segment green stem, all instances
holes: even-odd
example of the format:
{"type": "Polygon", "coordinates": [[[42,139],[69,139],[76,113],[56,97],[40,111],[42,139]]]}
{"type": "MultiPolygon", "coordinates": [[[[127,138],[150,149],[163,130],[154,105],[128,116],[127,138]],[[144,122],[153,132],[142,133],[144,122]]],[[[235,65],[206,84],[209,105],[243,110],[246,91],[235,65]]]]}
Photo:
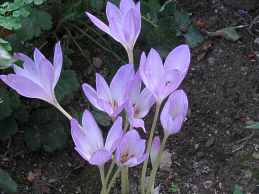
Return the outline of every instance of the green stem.
{"type": "Polygon", "coordinates": [[[156,105],[156,109],[155,113],[154,118],[150,132],[150,135],[148,141],[147,149],[148,159],[146,160],[145,161],[142,168],[141,179],[140,186],[141,184],[141,194],[145,194],[145,184],[146,174],[149,158],[149,154],[150,156],[152,142],[156,125],[158,118],[161,105],[162,104],[158,103],[156,105]]]}
{"type": "Polygon", "coordinates": [[[151,172],[150,178],[148,183],[147,192],[146,194],[151,194],[151,192],[154,188],[155,180],[156,175],[159,168],[162,156],[168,136],[164,136],[163,141],[162,139],[162,144],[161,144],[159,152],[155,163],[153,168],[151,172]]]}
{"type": "Polygon", "coordinates": [[[123,167],[121,171],[121,193],[124,194],[129,194],[129,186],[128,173],[128,169],[127,167],[123,167]]]}
{"type": "Polygon", "coordinates": [[[108,172],[106,176],[106,182],[107,184],[109,180],[114,167],[115,167],[115,163],[116,164],[114,160],[112,160],[112,162],[109,168],[108,172]]]}
{"type": "Polygon", "coordinates": [[[69,113],[65,111],[61,105],[57,102],[57,103],[54,104],[54,105],[60,112],[64,114],[64,115],[69,121],[72,120],[72,117],[69,113]]]}
{"type": "Polygon", "coordinates": [[[102,186],[101,194],[107,194],[106,187],[106,182],[104,170],[104,166],[100,166],[99,169],[101,178],[102,186]]]}
{"type": "Polygon", "coordinates": [[[133,49],[126,49],[128,57],[129,64],[134,64],[134,58],[133,49]]]}
{"type": "Polygon", "coordinates": [[[108,194],[110,193],[111,189],[115,183],[116,179],[118,176],[121,170],[119,167],[114,174],[108,186],[107,193],[108,194]]]}

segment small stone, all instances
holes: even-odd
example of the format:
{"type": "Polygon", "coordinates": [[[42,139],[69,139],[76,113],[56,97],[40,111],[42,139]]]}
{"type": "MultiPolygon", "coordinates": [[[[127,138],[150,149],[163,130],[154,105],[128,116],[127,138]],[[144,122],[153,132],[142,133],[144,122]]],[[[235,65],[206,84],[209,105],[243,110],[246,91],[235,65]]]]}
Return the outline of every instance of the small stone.
{"type": "Polygon", "coordinates": [[[254,43],[255,44],[258,46],[259,46],[259,38],[255,38],[254,43]]]}
{"type": "Polygon", "coordinates": [[[208,60],[209,65],[215,65],[216,59],[212,57],[210,57],[206,60],[208,60]]]}
{"type": "Polygon", "coordinates": [[[100,67],[104,64],[103,63],[102,59],[98,57],[94,57],[93,59],[93,63],[96,68],[102,68],[100,67]]]}
{"type": "Polygon", "coordinates": [[[210,180],[208,180],[204,182],[203,181],[203,185],[205,189],[210,189],[213,184],[214,183],[210,180]]]}
{"type": "Polygon", "coordinates": [[[254,152],[252,155],[254,159],[255,159],[259,160],[259,152],[254,152]]]}
{"type": "Polygon", "coordinates": [[[209,148],[210,147],[214,144],[215,140],[215,138],[216,137],[213,136],[209,137],[209,138],[206,143],[205,146],[205,147],[209,148]]]}

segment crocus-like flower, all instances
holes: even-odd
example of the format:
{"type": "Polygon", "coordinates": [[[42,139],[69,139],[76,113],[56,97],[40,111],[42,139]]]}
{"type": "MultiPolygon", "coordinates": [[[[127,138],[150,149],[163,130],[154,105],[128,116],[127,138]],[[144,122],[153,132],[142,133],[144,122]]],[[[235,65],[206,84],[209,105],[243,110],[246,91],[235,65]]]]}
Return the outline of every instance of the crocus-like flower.
{"type": "Polygon", "coordinates": [[[164,130],[165,136],[178,133],[180,130],[185,119],[187,115],[188,109],[188,100],[186,95],[184,91],[182,90],[178,90],[174,92],[173,92],[168,99],[161,113],[160,120],[164,130]]]}
{"type": "Polygon", "coordinates": [[[116,118],[119,113],[124,109],[127,102],[127,95],[129,86],[132,81],[134,77],[134,69],[132,64],[126,64],[128,65],[121,66],[111,81],[110,88],[104,79],[100,74],[96,74],[96,91],[89,85],[85,83],[85,84],[82,85],[84,93],[93,106],[94,106],[98,109],[107,113],[110,117],[115,118],[116,118]]]}
{"type": "Polygon", "coordinates": [[[133,50],[136,41],[140,33],[141,29],[141,21],[140,2],[136,3],[132,0],[121,0],[119,8],[115,5],[109,2],[107,4],[106,9],[106,13],[109,25],[107,25],[97,18],[91,14],[87,12],[86,13],[87,15],[94,24],[100,29],[111,36],[117,41],[121,43],[127,51],[129,50],[133,50]]]}
{"type": "Polygon", "coordinates": [[[123,135],[122,124],[122,118],[118,117],[111,128],[108,134],[105,144],[103,138],[102,133],[95,120],[90,112],[86,110],[83,115],[82,123],[82,127],[80,127],[79,123],[74,119],[71,120],[71,131],[73,140],[75,144],[75,150],[88,162],[93,165],[101,166],[102,165],[112,158],[112,154],[115,150],[119,143],[123,135]]]}
{"type": "Polygon", "coordinates": [[[144,52],[141,57],[141,58],[139,71],[142,79],[147,88],[152,92],[158,103],[160,103],[169,95],[175,90],[177,89],[183,80],[188,70],[190,62],[190,51],[188,45],[180,45],[170,52],[165,61],[164,66],[161,58],[156,50],[151,49],[147,57],[144,52]]]}
{"type": "Polygon", "coordinates": [[[18,93],[23,96],[30,98],[35,98],[43,100],[49,103],[54,105],[57,103],[54,92],[55,87],[59,79],[62,67],[63,57],[60,42],[58,42],[55,47],[53,64],[37,49],[34,50],[34,60],[27,56],[21,53],[16,53],[14,57],[15,58],[24,62],[22,68],[14,64],[13,66],[15,74],[0,75],[0,79],[18,93]]]}
{"type": "Polygon", "coordinates": [[[134,80],[132,81],[131,86],[129,90],[129,99],[128,104],[126,107],[129,122],[131,126],[131,127],[138,128],[142,128],[145,132],[145,128],[143,119],[148,113],[150,109],[153,105],[155,102],[155,98],[154,98],[152,93],[146,88],[144,88],[141,92],[141,88],[142,84],[141,79],[139,74],[138,72],[135,76],[134,80]]]}
{"type": "Polygon", "coordinates": [[[150,154],[151,162],[153,167],[154,167],[159,153],[160,147],[160,139],[157,135],[153,140],[150,154]]]}
{"type": "Polygon", "coordinates": [[[146,141],[140,137],[137,131],[132,129],[133,130],[128,131],[123,137],[115,153],[115,159],[117,163],[119,166],[123,166],[132,167],[137,165],[141,163],[145,160],[147,159],[147,155],[145,152],[145,143],[146,141]]]}

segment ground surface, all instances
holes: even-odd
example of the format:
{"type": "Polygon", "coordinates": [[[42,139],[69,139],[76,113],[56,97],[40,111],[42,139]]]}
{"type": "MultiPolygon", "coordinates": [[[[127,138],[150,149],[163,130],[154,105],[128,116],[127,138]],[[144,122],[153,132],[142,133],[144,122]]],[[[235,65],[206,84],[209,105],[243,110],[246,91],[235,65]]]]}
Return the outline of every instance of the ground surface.
{"type": "MultiPolygon", "coordinates": [[[[259,51],[259,46],[254,44],[254,37],[245,29],[241,29],[242,39],[235,43],[222,39],[209,39],[202,45],[192,51],[193,55],[192,63],[188,74],[182,86],[188,94],[190,103],[190,109],[188,118],[181,133],[171,138],[167,145],[168,150],[171,154],[172,163],[170,169],[166,168],[160,172],[159,179],[164,193],[172,193],[172,182],[176,189],[176,193],[221,194],[228,194],[232,193],[235,185],[240,185],[244,193],[259,194],[259,132],[245,128],[246,122],[259,120],[259,59],[255,56],[254,51],[259,51]]],[[[40,193],[61,194],[73,194],[77,193],[88,194],[98,193],[99,183],[97,170],[88,167],[73,150],[72,144],[65,150],[54,154],[38,153],[31,153],[23,143],[23,133],[14,137],[10,152],[5,158],[1,158],[0,164],[9,170],[19,185],[19,194],[40,193]],[[31,185],[28,179],[29,172],[36,177],[31,185]],[[40,177],[37,181],[37,173],[40,177]]],[[[213,31],[226,26],[243,24],[247,20],[238,14],[238,9],[243,9],[237,5],[232,6],[217,0],[202,1],[184,0],[180,5],[193,14],[194,19],[200,18],[206,22],[206,30],[213,31]]],[[[257,15],[256,11],[248,10],[253,18],[257,15]]]]}

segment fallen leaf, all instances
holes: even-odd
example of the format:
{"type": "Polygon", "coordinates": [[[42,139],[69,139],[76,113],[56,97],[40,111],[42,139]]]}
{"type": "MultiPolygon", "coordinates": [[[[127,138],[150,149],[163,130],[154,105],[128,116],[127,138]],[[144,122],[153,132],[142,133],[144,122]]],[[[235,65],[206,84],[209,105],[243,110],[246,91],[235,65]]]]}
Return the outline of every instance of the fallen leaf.
{"type": "Polygon", "coordinates": [[[221,37],[227,40],[235,42],[236,41],[240,39],[242,37],[238,34],[237,29],[237,27],[225,27],[227,28],[223,28],[214,32],[207,32],[207,35],[211,37],[221,37]]]}

